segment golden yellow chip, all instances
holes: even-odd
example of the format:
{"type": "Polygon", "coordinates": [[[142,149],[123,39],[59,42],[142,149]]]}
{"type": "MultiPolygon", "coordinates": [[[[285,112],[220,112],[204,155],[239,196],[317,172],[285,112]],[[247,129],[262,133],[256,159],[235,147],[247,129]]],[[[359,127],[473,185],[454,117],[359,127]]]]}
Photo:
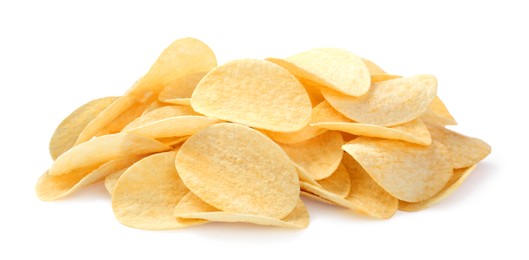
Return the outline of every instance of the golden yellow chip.
{"type": "Polygon", "coordinates": [[[362,59],[367,68],[370,75],[376,75],[387,74],[385,71],[376,64],[370,60],[364,58],[362,59]]]}
{"type": "Polygon", "coordinates": [[[467,179],[470,174],[475,168],[475,165],[467,168],[455,169],[453,175],[450,180],[443,189],[434,196],[426,200],[418,202],[412,203],[401,201],[399,203],[399,210],[411,212],[414,211],[418,211],[429,207],[445,199],[458,189],[463,182],[467,179]]]}
{"type": "Polygon", "coordinates": [[[320,90],[322,86],[319,84],[310,80],[303,78],[296,77],[305,88],[310,98],[312,106],[314,107],[315,106],[324,100],[320,90]]]}
{"type": "Polygon", "coordinates": [[[39,179],[36,188],[37,195],[39,199],[47,201],[54,200],[70,195],[81,188],[102,180],[108,175],[112,173],[128,167],[143,157],[139,156],[131,156],[110,161],[101,165],[101,166],[92,171],[88,170],[81,170],[62,175],[56,176],[49,175],[48,172],[44,173],[39,179]]]}
{"type": "Polygon", "coordinates": [[[172,229],[205,223],[203,220],[190,220],[182,221],[173,216],[173,211],[178,203],[189,191],[183,183],[175,167],[174,163],[176,152],[164,152],[146,157],[127,169],[119,178],[112,193],[112,206],[116,219],[123,224],[135,228],[154,230],[172,229]]]}
{"type": "Polygon", "coordinates": [[[189,136],[210,125],[221,122],[220,120],[203,116],[193,111],[191,107],[187,106],[165,106],[154,110],[138,118],[125,127],[121,132],[132,133],[147,137],[158,139],[172,137],[176,137],[189,136]]]}
{"type": "Polygon", "coordinates": [[[165,49],[158,59],[152,66],[146,75],[139,80],[124,96],[120,98],[91,121],[81,133],[75,144],[84,143],[94,136],[109,124],[136,104],[150,104],[157,99],[158,94],[166,86],[186,75],[196,73],[208,71],[216,66],[216,58],[212,50],[205,44],[197,39],[189,38],[184,38],[173,42],[169,47],[165,49]]]}
{"type": "Polygon", "coordinates": [[[437,95],[432,102],[427,110],[422,114],[420,118],[425,122],[431,124],[439,125],[443,126],[448,125],[457,125],[457,123],[444,104],[437,95]]]}
{"type": "Polygon", "coordinates": [[[293,162],[306,171],[306,172],[312,179],[319,180],[329,177],[338,167],[342,158],[343,152],[341,148],[343,141],[341,134],[337,132],[330,131],[302,142],[287,144],[280,144],[281,148],[286,152],[293,162]]]}
{"type": "Polygon", "coordinates": [[[190,105],[190,99],[194,90],[198,83],[204,76],[208,72],[200,72],[186,75],[178,79],[167,86],[161,91],[157,99],[167,104],[168,103],[182,105],[190,105]]]}
{"type": "Polygon", "coordinates": [[[291,228],[304,228],[308,226],[309,222],[309,215],[307,210],[302,201],[298,199],[298,202],[292,212],[282,219],[278,219],[264,216],[246,214],[230,213],[221,211],[203,201],[190,191],[178,204],[175,208],[174,213],[175,217],[186,219],[203,219],[216,222],[240,222],[251,223],[261,225],[267,225],[291,228]]]}
{"type": "Polygon", "coordinates": [[[171,149],[171,147],[154,140],[133,134],[121,133],[93,138],[89,141],[73,147],[69,150],[61,155],[57,159],[49,170],[48,174],[57,176],[70,173],[75,171],[95,169],[106,162],[124,157],[139,155],[165,151],[171,149]]]}
{"type": "Polygon", "coordinates": [[[299,130],[306,126],[310,120],[312,106],[308,95],[301,83],[291,74],[284,69],[270,62],[253,59],[244,59],[229,62],[212,70],[200,81],[191,98],[191,104],[194,110],[208,116],[267,130],[279,132],[290,132],[299,130]]]}
{"type": "Polygon", "coordinates": [[[279,219],[288,215],[294,208],[299,198],[299,181],[296,169],[293,163],[278,145],[258,131],[239,124],[221,123],[209,127],[190,137],[181,147],[176,158],[176,167],[185,185],[203,201],[225,212],[232,213],[265,216],[279,219]]]}
{"type": "Polygon", "coordinates": [[[395,140],[389,140],[364,137],[360,137],[342,146],[343,149],[353,157],[377,183],[392,195],[400,200],[411,202],[416,202],[428,199],[433,196],[442,189],[452,176],[452,161],[449,150],[437,141],[433,141],[430,146],[422,146],[395,140]]]}
{"type": "Polygon", "coordinates": [[[395,139],[423,145],[429,145],[431,142],[430,132],[424,123],[420,119],[415,119],[409,122],[394,126],[388,127],[370,124],[357,123],[345,117],[330,106],[328,102],[324,101],[313,109],[313,115],[310,126],[322,128],[330,130],[335,130],[349,133],[358,136],[363,136],[376,137],[388,139],[395,139]]]}
{"type": "Polygon", "coordinates": [[[272,58],[267,59],[285,68],[298,77],[307,79],[337,91],[345,95],[360,96],[366,93],[369,89],[371,83],[368,69],[363,60],[355,55],[346,50],[334,48],[319,48],[303,52],[290,57],[285,60],[272,58]]]}
{"type": "Polygon", "coordinates": [[[341,197],[346,197],[349,193],[351,185],[351,181],[347,169],[341,163],[334,173],[330,176],[324,179],[317,181],[324,189],[337,195],[341,197]]]}
{"type": "Polygon", "coordinates": [[[437,88],[437,82],[434,76],[428,75],[413,76],[415,77],[400,78],[373,83],[369,92],[362,96],[358,97],[347,96],[331,89],[322,89],[322,94],[332,107],[348,118],[360,123],[372,124],[386,126],[393,126],[408,122],[418,117],[425,112],[429,105],[435,97],[437,88]]]}
{"type": "Polygon", "coordinates": [[[105,98],[95,99],[79,107],[63,120],[56,129],[50,141],[49,148],[52,159],[55,160],[60,155],[72,147],[73,147],[79,135],[89,122],[94,118],[119,97],[107,97],[105,98]]]}
{"type": "Polygon", "coordinates": [[[451,153],[453,161],[453,168],[459,169],[460,168],[464,168],[472,166],[478,163],[491,153],[491,147],[485,142],[477,138],[469,137],[447,129],[441,126],[427,125],[430,131],[433,139],[443,144],[451,153]]]}
{"type": "Polygon", "coordinates": [[[317,127],[313,127],[308,125],[300,130],[293,132],[280,132],[266,131],[267,136],[268,136],[275,141],[279,143],[285,143],[285,144],[302,142],[315,137],[321,134],[326,132],[328,130],[317,127]]]}
{"type": "Polygon", "coordinates": [[[339,205],[354,210],[355,212],[377,218],[386,219],[394,215],[398,207],[398,200],[387,192],[375,182],[355,160],[349,154],[345,154],[342,162],[349,174],[350,180],[350,190],[348,195],[344,198],[322,188],[303,182],[300,183],[302,189],[316,195],[320,199],[326,203],[339,205]]]}
{"type": "Polygon", "coordinates": [[[394,79],[400,78],[402,77],[398,75],[384,74],[379,74],[377,75],[372,75],[371,78],[371,83],[375,83],[389,80],[394,79]]]}
{"type": "Polygon", "coordinates": [[[119,170],[112,173],[106,176],[104,182],[105,187],[107,191],[111,196],[117,182],[121,176],[128,168],[124,168],[124,169],[119,170]]]}

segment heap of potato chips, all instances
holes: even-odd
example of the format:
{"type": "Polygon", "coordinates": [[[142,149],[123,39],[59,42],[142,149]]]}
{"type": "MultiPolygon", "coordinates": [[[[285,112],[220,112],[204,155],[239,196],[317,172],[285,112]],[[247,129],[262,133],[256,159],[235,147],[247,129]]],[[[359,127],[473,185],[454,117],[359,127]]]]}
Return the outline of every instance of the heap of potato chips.
{"type": "Polygon", "coordinates": [[[370,61],[356,56],[346,50],[329,48],[313,49],[288,58],[248,59],[235,60],[219,66],[211,49],[199,40],[188,38],[174,41],[161,55],[146,75],[141,78],[122,97],[107,97],[91,101],[77,109],[58,126],[50,142],[50,151],[55,163],[39,178],[36,191],[41,200],[55,200],[66,196],[83,187],[103,180],[112,198],[112,206],[117,220],[128,226],[145,229],[173,229],[215,221],[240,222],[304,229],[309,223],[309,215],[299,194],[335,205],[348,208],[360,214],[383,219],[390,218],[397,210],[414,211],[426,208],[448,196],[463,182],[478,162],[490,153],[490,147],[483,141],[462,135],[444,127],[457,124],[436,94],[437,82],[433,75],[403,77],[387,73],[370,61]]]}

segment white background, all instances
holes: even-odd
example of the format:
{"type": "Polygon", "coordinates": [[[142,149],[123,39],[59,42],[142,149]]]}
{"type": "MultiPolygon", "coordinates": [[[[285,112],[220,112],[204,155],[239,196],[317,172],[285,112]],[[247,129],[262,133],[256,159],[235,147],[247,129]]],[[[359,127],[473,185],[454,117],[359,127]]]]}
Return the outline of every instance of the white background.
{"type": "Polygon", "coordinates": [[[288,1],[236,2],[223,0],[207,2],[195,1],[175,1],[164,3],[154,1],[136,2],[86,1],[82,4],[71,1],[0,1],[0,81],[1,93],[0,236],[2,240],[0,259],[108,259],[112,257],[154,259],[193,259],[199,257],[277,259],[286,257],[332,259],[361,259],[389,257],[401,259],[449,259],[487,257],[507,259],[528,259],[529,216],[527,209],[529,194],[527,105],[528,101],[528,8],[520,1],[456,1],[452,3],[419,1],[415,3],[407,1],[288,1]],[[160,232],[138,230],[122,226],[113,216],[109,196],[99,184],[57,202],[40,202],[33,192],[37,179],[52,163],[48,153],[48,141],[56,126],[75,108],[94,98],[122,94],[134,81],[145,73],[161,51],[174,40],[190,36],[204,40],[216,53],[220,64],[238,58],[285,57],[314,47],[341,47],[374,61],[390,73],[409,75],[427,73],[437,75],[440,95],[460,124],[453,129],[486,140],[494,150],[453,196],[428,210],[416,213],[397,213],[391,220],[381,221],[360,217],[349,211],[305,200],[311,215],[311,224],[306,230],[289,230],[241,224],[210,224],[181,230],[160,232]]]}

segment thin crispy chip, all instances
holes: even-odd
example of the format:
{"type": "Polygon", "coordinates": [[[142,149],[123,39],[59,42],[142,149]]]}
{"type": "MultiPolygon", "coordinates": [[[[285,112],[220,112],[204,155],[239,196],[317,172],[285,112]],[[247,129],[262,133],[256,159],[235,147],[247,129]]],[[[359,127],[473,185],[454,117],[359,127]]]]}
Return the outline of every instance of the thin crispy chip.
{"type": "Polygon", "coordinates": [[[430,124],[434,124],[443,126],[448,125],[458,125],[454,118],[450,113],[445,105],[437,95],[432,102],[427,110],[421,115],[421,119],[425,122],[430,124]]]}
{"type": "Polygon", "coordinates": [[[302,142],[315,137],[326,132],[328,130],[317,127],[313,127],[308,125],[300,130],[293,132],[279,132],[267,131],[266,133],[270,138],[279,143],[285,143],[285,144],[302,142]]]}
{"type": "Polygon", "coordinates": [[[373,83],[369,92],[362,96],[358,97],[347,96],[331,89],[322,89],[322,94],[331,106],[348,118],[361,123],[389,126],[398,125],[412,120],[424,113],[435,96],[437,88],[437,82],[434,76],[428,75],[413,76],[415,77],[400,78],[374,83],[373,83]]]}
{"type": "Polygon", "coordinates": [[[302,142],[287,144],[280,144],[281,148],[285,151],[292,160],[295,163],[306,171],[309,176],[316,180],[324,179],[330,176],[338,167],[342,158],[343,152],[340,146],[344,143],[340,133],[330,131],[302,142]]]}
{"type": "Polygon", "coordinates": [[[174,147],[175,147],[181,144],[187,140],[190,136],[186,136],[180,137],[182,136],[178,136],[176,137],[172,137],[158,138],[157,141],[161,142],[169,146],[174,147]]]}
{"type": "Polygon", "coordinates": [[[346,50],[334,48],[317,48],[291,56],[285,60],[273,58],[267,59],[285,68],[298,77],[307,79],[347,95],[356,96],[360,96],[364,94],[369,90],[370,84],[370,77],[368,69],[363,60],[355,55],[346,50]]]}
{"type": "Polygon", "coordinates": [[[56,129],[50,141],[49,148],[52,159],[55,160],[60,155],[72,147],[73,147],[79,135],[89,122],[94,118],[119,97],[107,97],[105,98],[95,99],[79,107],[63,120],[56,129]]]}
{"type": "Polygon", "coordinates": [[[97,182],[101,180],[111,173],[115,172],[128,167],[143,157],[139,156],[131,156],[110,161],[101,165],[101,166],[92,171],[81,170],[58,176],[49,175],[48,172],[44,173],[39,179],[36,188],[37,195],[41,200],[48,201],[55,200],[70,195],[81,188],[97,182]]]}
{"type": "Polygon", "coordinates": [[[378,74],[376,75],[372,75],[371,78],[371,83],[375,83],[389,80],[394,79],[400,78],[402,77],[398,75],[384,74],[378,74]]]}
{"type": "Polygon", "coordinates": [[[302,189],[314,194],[323,200],[328,203],[342,206],[353,210],[358,213],[377,218],[386,219],[394,215],[398,207],[398,200],[387,192],[375,182],[355,160],[349,154],[345,154],[342,163],[348,171],[351,183],[349,194],[344,198],[326,190],[304,182],[300,183],[302,189]]]}
{"type": "Polygon", "coordinates": [[[243,222],[261,225],[267,225],[291,228],[304,228],[308,226],[309,222],[309,215],[307,210],[300,198],[292,212],[282,219],[278,219],[274,218],[256,215],[232,213],[223,212],[215,208],[203,201],[190,191],[178,204],[175,208],[174,215],[179,218],[189,219],[203,219],[216,222],[243,222]]]}
{"type": "Polygon", "coordinates": [[[89,169],[94,169],[106,162],[124,157],[147,154],[169,150],[171,147],[157,141],[133,134],[123,133],[115,134],[96,137],[87,142],[75,146],[57,158],[57,159],[49,170],[48,174],[57,176],[70,173],[70,172],[89,169]]]}
{"type": "Polygon", "coordinates": [[[411,202],[416,202],[428,199],[433,196],[442,189],[452,176],[452,162],[449,150],[440,143],[434,140],[430,146],[421,146],[400,141],[370,138],[366,137],[360,137],[342,146],[343,149],[353,157],[377,183],[392,195],[400,200],[411,202]]]}
{"type": "Polygon", "coordinates": [[[386,74],[386,72],[376,64],[370,60],[363,58],[362,59],[367,68],[370,75],[375,75],[386,74]]]}
{"type": "Polygon", "coordinates": [[[138,103],[149,104],[155,101],[160,91],[166,86],[184,76],[193,73],[208,71],[216,66],[216,59],[212,50],[205,44],[197,39],[189,38],[184,38],[174,42],[167,48],[163,52],[145,76],[140,79],[124,96],[120,98],[91,121],[81,133],[75,144],[83,143],[87,141],[125,112],[138,103]]]}
{"type": "Polygon", "coordinates": [[[192,135],[208,126],[221,122],[220,120],[203,116],[193,111],[191,107],[187,106],[165,106],[154,110],[138,118],[125,127],[122,131],[128,133],[132,133],[156,139],[188,136],[192,135]]]}
{"type": "Polygon", "coordinates": [[[324,189],[337,195],[341,197],[346,197],[349,193],[351,185],[351,181],[347,170],[344,165],[340,164],[334,173],[330,176],[324,179],[317,181],[324,189]]]}
{"type": "Polygon", "coordinates": [[[117,182],[121,176],[128,168],[124,168],[124,169],[119,170],[112,173],[106,176],[104,182],[105,187],[108,193],[109,193],[111,196],[117,182]]]}
{"type": "Polygon", "coordinates": [[[243,59],[229,62],[212,70],[200,81],[191,98],[191,104],[194,110],[208,116],[267,130],[279,132],[290,132],[299,130],[306,126],[310,120],[312,106],[308,95],[301,83],[291,74],[284,69],[270,62],[253,59],[243,59]]]}
{"type": "MultiPolygon", "coordinates": [[[[152,103],[136,103],[129,107],[126,111],[121,114],[110,123],[106,125],[103,129],[96,134],[96,136],[108,135],[109,134],[119,133],[122,129],[136,118],[142,115],[145,111],[147,109],[153,106],[156,102],[152,103]]],[[[108,107],[112,107],[115,102],[108,107]]]]}
{"type": "Polygon", "coordinates": [[[423,145],[429,145],[431,142],[430,132],[424,123],[418,119],[399,125],[388,127],[370,124],[357,123],[345,117],[329,105],[325,100],[313,109],[313,115],[310,126],[322,128],[330,130],[335,130],[349,133],[354,135],[361,136],[378,137],[388,139],[395,139],[423,145]]]}
{"type": "Polygon", "coordinates": [[[117,220],[123,224],[135,228],[155,230],[172,229],[205,223],[207,221],[199,220],[179,220],[173,216],[173,210],[178,203],[189,191],[181,180],[175,167],[174,163],[176,152],[166,152],[149,156],[141,160],[126,170],[118,180],[112,193],[112,207],[117,220]]]}
{"type": "Polygon", "coordinates": [[[315,106],[324,100],[320,90],[322,86],[319,84],[310,80],[303,78],[296,77],[305,88],[308,94],[311,101],[311,103],[313,107],[315,106]]]}
{"type": "Polygon", "coordinates": [[[209,127],[190,137],[181,147],[176,158],[176,166],[184,183],[195,194],[207,203],[225,212],[243,214],[266,216],[274,218],[282,218],[289,214],[295,206],[299,197],[299,181],[295,166],[278,145],[258,131],[239,124],[221,123],[209,127]]]}
{"type": "Polygon", "coordinates": [[[467,168],[457,169],[454,170],[454,174],[444,188],[433,197],[423,201],[412,203],[401,201],[399,203],[399,210],[411,212],[421,210],[429,207],[440,202],[448,197],[459,188],[462,183],[467,179],[471,172],[475,169],[476,165],[467,168]]]}
{"type": "Polygon", "coordinates": [[[302,190],[300,191],[300,195],[307,197],[314,200],[328,204],[334,206],[342,206],[334,202],[327,199],[321,197],[312,193],[302,190]]]}
{"type": "Polygon", "coordinates": [[[477,138],[469,137],[447,129],[441,126],[427,125],[430,131],[433,139],[443,144],[451,153],[453,161],[453,168],[459,169],[469,167],[475,165],[486,157],[491,153],[491,147],[485,142],[477,138]]]}
{"type": "Polygon", "coordinates": [[[188,74],[166,86],[160,93],[157,100],[167,103],[182,105],[190,105],[190,99],[194,90],[198,83],[204,76],[208,72],[201,72],[195,73],[188,74]]]}

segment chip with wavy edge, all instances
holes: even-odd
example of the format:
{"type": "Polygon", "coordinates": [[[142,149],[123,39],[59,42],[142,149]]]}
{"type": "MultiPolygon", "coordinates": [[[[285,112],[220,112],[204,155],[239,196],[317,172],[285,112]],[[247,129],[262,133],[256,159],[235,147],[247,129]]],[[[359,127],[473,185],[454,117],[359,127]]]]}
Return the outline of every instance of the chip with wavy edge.
{"type": "Polygon", "coordinates": [[[242,125],[230,123],[222,123],[208,127],[192,136],[181,146],[176,159],[176,167],[185,185],[195,194],[205,202],[225,212],[243,214],[266,216],[274,218],[282,218],[289,214],[295,206],[299,197],[299,180],[295,166],[282,149],[270,139],[258,131],[242,125]]]}
{"type": "Polygon", "coordinates": [[[418,202],[412,203],[401,201],[399,203],[399,210],[411,212],[414,211],[418,211],[429,207],[440,202],[448,197],[460,187],[463,182],[467,179],[470,174],[476,167],[476,165],[466,168],[459,169],[455,169],[453,175],[449,181],[442,190],[432,197],[426,200],[418,202]]]}
{"type": "Polygon", "coordinates": [[[457,169],[469,167],[478,163],[491,153],[491,147],[485,142],[480,139],[466,136],[442,127],[443,126],[428,125],[431,134],[433,139],[443,144],[451,153],[453,161],[453,167],[457,169]]]}
{"type": "Polygon", "coordinates": [[[207,116],[276,132],[290,132],[299,130],[306,126],[310,120],[312,106],[308,95],[301,83],[285,69],[271,62],[254,59],[242,59],[232,61],[217,67],[204,76],[195,89],[191,98],[191,105],[194,110],[207,116]]]}
{"type": "Polygon", "coordinates": [[[104,97],[106,98],[101,98],[90,101],[78,108],[65,118],[58,126],[54,132],[50,141],[49,148],[51,157],[54,160],[63,153],[72,147],[73,147],[79,135],[90,121],[98,115],[102,111],[119,97],[104,97]]]}
{"type": "Polygon", "coordinates": [[[166,152],[152,155],[145,158],[139,161],[127,169],[119,178],[112,193],[112,206],[116,219],[124,225],[136,228],[152,230],[160,230],[180,228],[207,222],[203,220],[179,220],[172,215],[175,207],[178,203],[189,191],[183,183],[175,167],[174,163],[176,152],[166,152]]]}
{"type": "Polygon", "coordinates": [[[437,141],[433,141],[431,145],[427,146],[422,146],[401,141],[362,137],[360,137],[342,146],[343,149],[355,159],[375,181],[389,193],[400,200],[411,202],[418,202],[432,197],[444,187],[451,177],[453,172],[452,159],[449,150],[437,141]]]}
{"type": "Polygon", "coordinates": [[[286,217],[279,219],[256,215],[232,213],[223,212],[208,204],[191,192],[182,198],[174,210],[175,217],[182,219],[203,219],[215,222],[243,222],[261,225],[266,225],[293,228],[304,228],[308,226],[309,222],[309,214],[302,201],[299,198],[296,207],[286,217]]]}
{"type": "Polygon", "coordinates": [[[367,67],[363,60],[359,57],[346,50],[337,48],[316,48],[292,56],[286,59],[269,58],[267,59],[285,68],[298,77],[307,79],[337,91],[343,94],[354,96],[360,96],[366,93],[370,87],[370,75],[367,67]]]}
{"type": "Polygon", "coordinates": [[[133,134],[125,133],[118,133],[96,137],[87,142],[75,146],[60,156],[56,160],[49,170],[49,175],[60,175],[67,174],[71,172],[86,169],[94,169],[98,167],[102,164],[111,160],[118,159],[123,157],[148,154],[152,153],[165,151],[171,149],[171,147],[152,139],[133,134]]]}
{"type": "MultiPolygon", "coordinates": [[[[213,52],[206,44],[199,40],[192,38],[185,38],[174,41],[171,45],[165,49],[157,60],[152,66],[145,76],[138,80],[129,91],[104,110],[86,126],[77,139],[76,144],[86,142],[132,107],[136,105],[149,104],[156,100],[159,93],[164,87],[173,82],[186,75],[194,73],[208,71],[216,66],[216,58],[213,52]]],[[[133,116],[129,122],[133,120],[133,116]]]]}
{"type": "Polygon", "coordinates": [[[310,177],[315,180],[320,180],[329,177],[338,167],[342,158],[343,152],[341,148],[343,141],[341,134],[334,131],[329,131],[305,141],[287,144],[279,144],[292,160],[295,163],[300,167],[303,168],[310,177]]]}
{"type": "Polygon", "coordinates": [[[426,126],[419,118],[399,125],[388,127],[370,124],[358,123],[347,118],[331,107],[327,101],[324,101],[313,109],[313,115],[310,126],[331,130],[335,130],[349,133],[354,135],[361,136],[378,137],[388,139],[395,139],[423,145],[429,145],[431,142],[430,132],[426,126]]]}
{"type": "Polygon", "coordinates": [[[421,75],[417,76],[400,78],[373,83],[370,89],[365,95],[358,97],[348,96],[331,89],[325,88],[322,89],[322,94],[332,107],[348,118],[360,123],[372,124],[386,126],[393,126],[408,122],[418,117],[425,112],[428,107],[435,97],[437,89],[437,81],[435,77],[430,75],[421,75]]]}

